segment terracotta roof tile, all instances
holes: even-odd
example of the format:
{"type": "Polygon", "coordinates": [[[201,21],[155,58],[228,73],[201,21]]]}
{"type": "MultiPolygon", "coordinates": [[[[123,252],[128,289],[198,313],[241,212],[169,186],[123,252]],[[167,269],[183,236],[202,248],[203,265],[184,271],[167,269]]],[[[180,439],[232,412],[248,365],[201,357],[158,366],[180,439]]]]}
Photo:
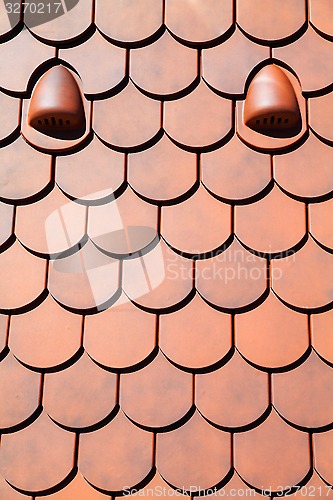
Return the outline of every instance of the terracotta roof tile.
{"type": "Polygon", "coordinates": [[[84,346],[89,355],[93,359],[98,363],[108,368],[119,369],[133,367],[146,359],[152,352],[154,348],[156,332],[155,333],[156,320],[155,315],[147,313],[136,308],[123,294],[113,306],[99,314],[86,317],[85,323],[84,346]]]}
{"type": "Polygon", "coordinates": [[[251,41],[237,28],[230,38],[224,43],[208,49],[203,50],[202,54],[203,76],[206,82],[216,90],[225,94],[240,95],[244,94],[246,81],[251,71],[262,61],[269,58],[269,49],[260,45],[256,44],[251,41]]]}
{"type": "Polygon", "coordinates": [[[333,66],[331,55],[331,44],[326,40],[315,32],[310,26],[302,37],[298,39],[294,42],[286,46],[273,49],[273,56],[279,60],[283,61],[296,72],[301,84],[303,92],[312,93],[327,87],[331,84],[330,72],[333,66]],[[316,70],[312,70],[315,66],[316,70]]]}
{"type": "Polygon", "coordinates": [[[31,2],[21,6],[21,14],[5,12],[20,2],[0,2],[0,376],[1,408],[0,499],[115,500],[119,496],[143,497],[198,496],[215,497],[274,496],[332,496],[332,377],[332,248],[331,211],[333,187],[332,83],[333,13],[330,0],[290,0],[286,6],[278,0],[62,0],[58,13],[34,14],[31,2]],[[45,115],[45,105],[34,110],[52,121],[49,129],[33,122],[30,106],[38,94],[56,103],[54,122],[45,115]],[[65,73],[77,105],[76,130],[58,130],[74,103],[52,78],[65,73]],[[281,118],[288,109],[296,120],[293,130],[281,118]],[[289,96],[288,104],[278,87],[279,81],[289,96]],[[265,89],[254,96],[257,85],[265,89]]]}
{"type": "MultiPolygon", "coordinates": [[[[74,67],[78,72],[82,80],[83,91],[87,95],[98,95],[115,89],[125,79],[126,65],[126,50],[111,44],[97,31],[85,42],[75,47],[60,50],[59,53],[60,58],[66,61],[74,67]]],[[[77,17],[77,12],[73,11],[77,17]]]]}
{"type": "Polygon", "coordinates": [[[279,186],[292,195],[302,198],[316,198],[327,194],[332,191],[333,181],[333,173],[330,167],[333,160],[333,150],[311,133],[306,142],[299,148],[289,153],[282,155],[273,156],[274,173],[274,177],[279,186]]]}
{"type": "Polygon", "coordinates": [[[0,181],[0,198],[12,202],[24,200],[34,197],[34,200],[45,195],[44,190],[51,181],[51,157],[35,150],[31,147],[20,137],[16,141],[4,147],[0,151],[0,159],[2,166],[2,171],[0,181]]]}
{"type": "Polygon", "coordinates": [[[194,149],[197,148],[204,148],[215,145],[230,133],[232,126],[232,105],[231,101],[218,96],[211,91],[202,80],[194,91],[188,95],[178,100],[165,103],[165,121],[164,125],[166,133],[177,143],[186,148],[194,149]]]}
{"type": "Polygon", "coordinates": [[[115,193],[124,182],[124,155],[108,148],[95,136],[90,144],[75,154],[63,156],[58,156],[56,160],[56,173],[55,177],[57,184],[60,188],[68,197],[79,200],[91,201],[106,198],[115,193]],[[94,170],[90,166],[98,156],[98,161],[94,165],[94,170]]]}
{"type": "Polygon", "coordinates": [[[138,194],[147,199],[162,202],[174,200],[188,193],[195,184],[197,177],[197,159],[195,154],[184,151],[179,148],[164,134],[161,140],[153,147],[141,152],[130,154],[128,157],[128,180],[131,186],[138,194]]]}
{"type": "Polygon", "coordinates": [[[332,93],[325,95],[320,97],[309,99],[309,123],[312,130],[323,139],[332,143],[333,141],[333,129],[331,121],[331,109],[333,104],[333,100],[332,93]]]}
{"type": "Polygon", "coordinates": [[[200,254],[210,252],[219,247],[229,238],[231,231],[231,207],[215,199],[208,193],[204,187],[199,187],[195,194],[187,200],[179,204],[162,208],[161,221],[161,233],[164,239],[174,248],[186,254],[200,254]],[[174,223],[174,219],[178,221],[177,226],[174,223]]]}
{"type": "Polygon", "coordinates": [[[304,204],[293,200],[281,192],[278,187],[273,187],[269,194],[257,202],[247,205],[237,206],[235,210],[235,233],[243,244],[250,248],[259,252],[272,253],[272,254],[286,251],[299,243],[306,234],[306,208],[304,204]]]}
{"type": "Polygon", "coordinates": [[[86,480],[94,486],[106,492],[117,492],[134,487],[147,477],[152,468],[153,462],[153,434],[138,428],[120,411],[110,423],[98,430],[81,436],[79,451],[79,469],[86,480]],[[113,452],[109,453],[112,448],[113,452]]]}
{"type": "Polygon", "coordinates": [[[237,347],[243,356],[252,363],[265,368],[274,369],[290,365],[298,360],[306,351],[309,345],[308,337],[307,320],[306,315],[297,313],[285,306],[274,296],[271,292],[267,299],[257,308],[244,314],[236,316],[236,323],[235,327],[237,347]]]}
{"type": "Polygon", "coordinates": [[[272,379],[273,395],[273,401],[274,405],[281,415],[288,421],[303,428],[313,428],[317,429],[329,425],[333,420],[333,407],[330,396],[333,388],[333,374],[331,368],[314,353],[311,353],[308,359],[302,364],[290,372],[274,374],[272,379]]]}
{"type": "MultiPolygon", "coordinates": [[[[40,23],[35,26],[36,15],[33,15],[33,8],[26,9],[24,16],[24,21],[27,27],[39,38],[47,43],[50,42],[52,43],[68,41],[75,39],[84,33],[89,28],[92,21],[92,6],[91,2],[74,2],[78,5],[75,10],[70,9],[70,2],[67,1],[66,10],[66,15],[49,20],[47,23],[40,23]]],[[[59,8],[63,8],[63,3],[59,8]]]]}
{"type": "Polygon", "coordinates": [[[185,491],[195,490],[205,490],[213,487],[222,481],[228,473],[231,467],[230,458],[230,446],[231,438],[229,433],[219,430],[208,424],[206,420],[196,411],[191,419],[178,429],[165,433],[158,434],[157,439],[156,463],[157,469],[161,475],[168,483],[185,491]]]}
{"type": "Polygon", "coordinates": [[[268,418],[260,425],[249,431],[235,435],[235,468],[246,483],[260,490],[271,489],[271,491],[282,491],[299,483],[306,478],[310,469],[310,459],[309,436],[305,433],[293,428],[284,422],[273,410],[268,418]]]}
{"type": "Polygon", "coordinates": [[[0,428],[6,432],[7,429],[28,425],[27,421],[37,410],[39,403],[40,375],[29,370],[21,365],[10,352],[3,360],[0,365],[0,392],[2,402],[0,416],[0,428]]]}
{"type": "Polygon", "coordinates": [[[18,310],[31,305],[35,300],[41,296],[45,288],[45,280],[46,262],[34,256],[24,249],[17,240],[10,248],[0,255],[0,265],[1,283],[0,294],[1,312],[7,311],[18,310]]]}
{"type": "Polygon", "coordinates": [[[184,372],[175,367],[166,359],[162,353],[158,353],[155,359],[147,366],[138,371],[127,374],[122,374],[120,378],[120,405],[125,414],[134,422],[146,428],[161,428],[170,426],[180,421],[189,411],[192,405],[192,375],[184,372]],[[140,393],[140,398],[136,397],[140,393]]]}
{"type": "Polygon", "coordinates": [[[131,0],[96,0],[96,8],[95,21],[98,28],[104,35],[112,40],[128,44],[132,44],[140,42],[145,42],[160,29],[163,21],[163,0],[139,0],[135,2],[135,7],[131,0]]]}
{"type": "Polygon", "coordinates": [[[59,372],[51,373],[46,374],[44,386],[43,405],[44,409],[53,421],[67,428],[76,429],[82,429],[91,427],[98,424],[102,421],[110,414],[114,407],[116,402],[116,375],[108,372],[99,367],[91,360],[87,354],[84,354],[75,364],[59,372]]]}
{"type": "Polygon", "coordinates": [[[313,204],[309,205],[309,209],[310,229],[311,233],[316,240],[317,241],[329,249],[333,249],[332,227],[327,221],[332,221],[333,217],[333,200],[328,201],[317,204],[313,204]],[[325,220],[327,224],[323,224],[325,220]]]}
{"type": "Polygon", "coordinates": [[[331,363],[333,362],[333,339],[331,334],[333,323],[333,314],[332,310],[324,313],[311,316],[312,326],[312,342],[315,349],[318,354],[326,360],[331,363]]]}
{"type": "Polygon", "coordinates": [[[263,191],[268,184],[271,178],[271,173],[270,158],[266,155],[255,152],[243,144],[236,135],[224,147],[202,155],[202,171],[203,183],[209,191],[218,197],[227,200],[237,201],[253,197],[263,191]]]}
{"type": "Polygon", "coordinates": [[[103,141],[119,150],[133,149],[139,147],[143,148],[151,140],[155,137],[160,128],[160,104],[156,101],[146,97],[130,82],[129,82],[125,89],[114,97],[103,101],[96,101],[94,104],[94,115],[93,126],[96,133],[103,141]]]}
{"type": "Polygon", "coordinates": [[[197,51],[184,46],[178,43],[166,30],[163,35],[154,43],[144,47],[133,50],[130,62],[130,76],[134,83],[142,90],[152,95],[159,96],[169,96],[185,90],[197,79],[197,51]],[[181,66],[182,72],[177,71],[181,66]]]}
{"type": "Polygon", "coordinates": [[[78,315],[71,314],[63,309],[49,295],[44,302],[38,307],[30,311],[20,315],[16,315],[11,318],[9,340],[9,345],[12,352],[19,361],[30,367],[41,369],[51,369],[63,364],[72,358],[79,351],[81,339],[81,332],[82,318],[78,315]]]}
{"type": "Polygon", "coordinates": [[[217,425],[225,429],[232,429],[244,427],[252,424],[262,416],[267,409],[269,404],[268,383],[268,375],[252,367],[235,351],[233,357],[223,366],[216,371],[210,373],[200,374],[196,376],[196,397],[195,401],[198,408],[205,418],[217,425]]]}
{"type": "Polygon", "coordinates": [[[216,256],[208,259],[200,260],[197,263],[197,289],[201,296],[210,303],[223,309],[237,310],[248,306],[256,301],[263,295],[267,288],[266,269],[266,260],[250,253],[235,239],[228,249],[216,256]]]}
{"type": "Polygon", "coordinates": [[[306,9],[304,0],[293,0],[286,5],[282,6],[278,0],[269,0],[263,5],[260,0],[251,1],[249,0],[237,0],[237,21],[241,28],[249,35],[256,39],[265,41],[266,43],[278,40],[282,40],[297,33],[304,24],[306,20],[306,9]]]}
{"type": "Polygon", "coordinates": [[[310,17],[310,21],[314,28],[318,30],[324,36],[328,37],[332,40],[333,34],[333,16],[332,5],[329,0],[320,0],[319,2],[315,0],[310,0],[309,4],[310,10],[309,9],[310,17]]]}
{"type": "Polygon", "coordinates": [[[78,245],[83,239],[85,234],[86,210],[84,206],[74,203],[70,203],[68,199],[64,196],[58,188],[54,188],[46,197],[41,200],[29,205],[21,206],[17,208],[15,230],[18,239],[26,248],[34,252],[44,255],[55,255],[60,254],[78,245]]]}
{"type": "Polygon", "coordinates": [[[44,412],[31,425],[13,434],[2,436],[2,444],[1,471],[5,479],[14,487],[24,492],[42,492],[60,484],[71,472],[73,465],[74,434],[61,429],[55,424],[51,420],[44,412]],[[40,458],[35,461],[35,457],[40,458]]]}
{"type": "Polygon", "coordinates": [[[299,251],[281,259],[272,261],[272,286],[277,295],[283,300],[290,305],[303,310],[319,309],[330,304],[333,300],[332,279],[332,255],[326,252],[320,247],[309,237],[308,241],[299,251]]]}
{"type": "Polygon", "coordinates": [[[208,367],[215,364],[227,355],[231,348],[231,316],[223,313],[212,308],[201,299],[197,294],[190,303],[178,311],[160,317],[160,335],[159,344],[163,352],[170,360],[178,365],[186,368],[197,369],[208,367]],[[201,331],[205,331],[204,337],[201,331]]]}
{"type": "Polygon", "coordinates": [[[166,24],[169,30],[176,36],[186,43],[201,44],[205,42],[209,42],[218,38],[229,30],[233,22],[233,4],[231,0],[228,0],[221,6],[218,0],[207,0],[204,4],[199,0],[166,0],[166,24]]]}

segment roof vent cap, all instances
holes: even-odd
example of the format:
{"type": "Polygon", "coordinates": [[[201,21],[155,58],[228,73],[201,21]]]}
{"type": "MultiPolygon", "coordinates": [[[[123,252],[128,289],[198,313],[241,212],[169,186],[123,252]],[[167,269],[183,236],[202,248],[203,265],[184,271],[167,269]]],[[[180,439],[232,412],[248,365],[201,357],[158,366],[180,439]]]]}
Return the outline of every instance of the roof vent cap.
{"type": "Polygon", "coordinates": [[[264,134],[276,136],[283,135],[294,135],[301,129],[301,117],[297,98],[292,84],[285,72],[278,65],[267,65],[259,71],[250,84],[244,106],[244,121],[247,126],[256,131],[264,134]]]}
{"type": "Polygon", "coordinates": [[[86,126],[85,115],[81,92],[78,84],[71,72],[63,66],[59,65],[52,68],[45,73],[38,82],[34,89],[29,106],[28,117],[28,124],[38,131],[44,134],[66,139],[71,139],[74,137],[78,137],[83,134],[86,126]]]}

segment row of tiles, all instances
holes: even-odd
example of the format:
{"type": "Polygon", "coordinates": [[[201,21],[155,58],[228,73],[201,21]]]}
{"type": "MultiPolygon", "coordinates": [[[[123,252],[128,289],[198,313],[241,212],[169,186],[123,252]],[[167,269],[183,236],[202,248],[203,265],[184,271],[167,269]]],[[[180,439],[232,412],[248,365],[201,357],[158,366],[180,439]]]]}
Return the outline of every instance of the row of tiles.
{"type": "Polygon", "coordinates": [[[262,369],[275,371],[288,370],[305,360],[309,352],[309,344],[329,364],[333,364],[331,329],[333,322],[333,310],[307,317],[286,307],[271,293],[265,301],[255,309],[234,317],[210,307],[197,295],[184,307],[175,312],[158,317],[136,307],[122,296],[114,306],[95,315],[90,315],[83,318],[79,315],[70,313],[58,305],[49,295],[39,307],[25,313],[12,316],[9,324],[7,316],[0,315],[0,348],[4,355],[7,351],[7,345],[21,363],[37,371],[57,371],[76,361],[82,350],[81,344],[92,359],[98,364],[112,371],[130,372],[150,362],[156,353],[157,340],[162,351],[175,365],[189,372],[209,371],[225,363],[230,357],[234,343],[240,353],[249,363],[262,369]]]}
{"type": "Polygon", "coordinates": [[[83,91],[88,98],[100,97],[107,93],[117,93],[128,75],[140,90],[158,99],[164,98],[175,99],[182,93],[188,93],[198,79],[200,73],[205,81],[217,92],[230,97],[242,97],[247,79],[255,67],[272,58],[289,66],[298,76],[303,91],[308,95],[312,95],[319,91],[327,92],[330,85],[333,65],[332,60],[332,41],[326,41],[310,26],[302,37],[290,44],[279,48],[274,48],[271,53],[269,48],[251,41],[237,28],[227,40],[216,46],[202,51],[182,45],[168,31],[164,31],[158,39],[145,47],[133,49],[129,52],[110,43],[97,31],[87,40],[78,47],[55,50],[52,46],[43,44],[26,30],[21,31],[16,37],[0,45],[0,88],[23,96],[29,86],[29,82],[38,68],[58,57],[76,69],[82,79],[83,91]],[[315,63],[316,71],[312,71],[315,63]]]}
{"type": "Polygon", "coordinates": [[[31,204],[19,206],[14,211],[14,206],[0,202],[1,227],[0,246],[5,245],[12,236],[15,227],[15,235],[25,248],[40,256],[58,258],[64,257],[69,250],[79,250],[79,242],[85,242],[87,235],[100,250],[113,257],[124,257],[144,250],[157,238],[158,228],[163,238],[171,247],[184,256],[200,256],[212,257],[220,247],[222,250],[233,232],[245,247],[255,251],[280,257],[289,257],[287,251],[300,245],[304,239],[308,229],[317,243],[329,251],[333,249],[332,227],[333,213],[333,199],[307,205],[289,197],[275,184],[263,198],[253,203],[234,207],[215,198],[201,185],[188,200],[169,206],[163,206],[161,210],[155,205],[142,200],[129,187],[116,199],[109,198],[102,204],[86,206],[70,200],[56,187],[41,200],[31,204]]]}
{"type": "Polygon", "coordinates": [[[333,16],[330,0],[291,0],[287,5],[283,5],[277,0],[268,0],[263,9],[260,0],[227,0],[222,4],[217,0],[164,0],[139,0],[134,4],[129,0],[93,0],[89,2],[66,0],[62,3],[49,6],[41,4],[33,6],[29,1],[20,13],[20,2],[6,2],[6,7],[1,6],[0,31],[2,37],[11,32],[22,20],[32,33],[44,42],[56,44],[71,41],[75,41],[89,32],[90,25],[94,22],[100,31],[110,40],[129,46],[141,43],[149,43],[152,37],[156,36],[164,23],[173,34],[185,44],[198,45],[218,41],[229,32],[235,21],[250,37],[268,45],[273,42],[283,44],[291,37],[298,37],[307,22],[307,17],[316,30],[330,40],[333,36],[333,16]]]}
{"type": "MultiPolygon", "coordinates": [[[[104,310],[119,299],[122,288],[128,298],[142,309],[152,312],[168,313],[181,307],[192,299],[196,289],[208,303],[221,310],[229,312],[242,312],[256,307],[265,300],[271,287],[281,301],[296,311],[305,312],[321,312],[331,307],[333,299],[332,290],[333,255],[318,245],[310,236],[297,252],[291,251],[281,258],[270,261],[248,251],[234,238],[228,248],[212,257],[195,261],[173,251],[163,240],[156,240],[143,251],[136,252],[133,256],[120,260],[101,251],[89,240],[80,244],[81,249],[74,253],[48,262],[28,252],[17,240],[0,255],[1,286],[0,291],[0,311],[5,314],[11,312],[20,313],[36,307],[46,298],[48,291],[65,308],[74,312],[93,313],[104,310]]],[[[121,231],[121,240],[129,235],[121,231]]]]}
{"type": "Polygon", "coordinates": [[[185,424],[171,431],[157,434],[156,441],[153,433],[139,428],[130,421],[121,410],[116,415],[107,425],[95,431],[82,434],[78,437],[56,425],[44,412],[28,427],[15,433],[2,435],[1,472],[9,484],[22,491],[41,493],[57,486],[75,473],[76,457],[79,471],[92,485],[106,492],[120,492],[134,487],[144,481],[148,482],[154,469],[156,451],[156,468],[167,483],[174,487],[190,492],[194,489],[209,490],[227,480],[235,469],[247,484],[260,490],[282,491],[308,480],[312,471],[312,463],[318,472],[330,485],[333,481],[332,457],[333,430],[311,435],[289,426],[273,409],[259,426],[247,431],[233,434],[216,428],[208,423],[197,410],[185,424]]]}
{"type": "MultiPolygon", "coordinates": [[[[147,149],[161,138],[164,132],[181,148],[191,152],[216,150],[234,134],[235,122],[238,136],[251,147],[259,151],[283,151],[287,148],[296,147],[307,138],[307,128],[305,108],[306,104],[304,100],[300,103],[302,116],[302,130],[296,135],[285,138],[276,138],[253,131],[244,125],[243,120],[244,100],[237,101],[235,108],[232,100],[222,97],[211,90],[203,80],[199,80],[193,90],[187,95],[179,99],[162,103],[143,94],[131,81],[115,96],[93,102],[84,100],[87,124],[84,134],[78,139],[68,140],[51,137],[43,134],[28,126],[27,119],[29,100],[23,99],[22,122],[22,133],[29,143],[38,149],[47,152],[64,152],[82,148],[91,137],[93,130],[104,143],[117,151],[126,152],[141,151],[147,149]],[[89,124],[92,120],[92,129],[89,124]]],[[[331,144],[333,139],[333,130],[331,118],[331,110],[333,99],[333,92],[319,97],[309,98],[308,103],[310,129],[325,142],[331,144]]],[[[17,137],[20,129],[21,100],[1,93],[0,101],[6,120],[1,121],[0,132],[0,139],[5,145],[17,137]]]]}
{"type": "Polygon", "coordinates": [[[10,353],[0,362],[1,385],[0,390],[1,399],[4,403],[0,410],[0,427],[4,433],[12,433],[28,426],[40,412],[40,404],[55,423],[70,431],[91,431],[103,427],[112,419],[119,400],[120,407],[130,420],[139,427],[147,430],[168,431],[182,425],[192,417],[194,405],[209,422],[223,430],[242,432],[262,424],[270,409],[270,384],[272,395],[272,403],[280,415],[290,424],[305,431],[312,430],[321,432],[333,427],[333,404],[331,396],[333,389],[333,369],[313,351],[298,367],[285,372],[273,374],[271,380],[269,374],[255,368],[245,361],[236,350],[226,364],[210,372],[194,375],[176,367],[159,351],[148,365],[133,372],[117,375],[100,367],[85,353],[71,365],[59,371],[46,373],[45,377],[25,367],[10,353]]]}
{"type": "Polygon", "coordinates": [[[118,197],[126,185],[125,178],[136,193],[146,201],[157,204],[173,204],[190,197],[196,188],[200,176],[204,186],[214,197],[229,203],[250,203],[254,198],[263,196],[269,187],[272,177],[284,192],[293,198],[306,201],[319,200],[331,195],[333,183],[333,149],[311,133],[305,143],[292,152],[272,156],[256,152],[249,148],[235,135],[223,147],[200,156],[180,149],[165,135],[152,147],[141,152],[126,155],[108,148],[96,137],[79,152],[57,157],[54,161],[51,156],[39,152],[31,147],[20,137],[10,144],[0,149],[0,160],[2,167],[2,174],[0,180],[0,199],[5,202],[23,204],[42,199],[51,189],[54,175],[57,186],[71,199],[76,199],[87,204],[96,202],[103,203],[114,196],[118,197]]]}

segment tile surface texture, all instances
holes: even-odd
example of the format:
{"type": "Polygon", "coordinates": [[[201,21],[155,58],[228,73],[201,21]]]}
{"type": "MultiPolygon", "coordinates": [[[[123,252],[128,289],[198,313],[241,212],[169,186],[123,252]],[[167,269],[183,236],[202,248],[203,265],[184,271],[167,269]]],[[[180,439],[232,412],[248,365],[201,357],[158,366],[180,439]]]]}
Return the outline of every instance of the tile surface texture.
{"type": "Polygon", "coordinates": [[[60,15],[43,23],[33,5],[45,10],[53,2],[28,3],[8,18],[4,1],[0,3],[0,500],[114,500],[120,496],[194,498],[200,492],[205,498],[295,495],[299,498],[333,498],[333,462],[333,6],[330,0],[63,0],[60,15]],[[68,68],[80,87],[86,124],[82,135],[42,133],[28,125],[28,111],[33,91],[41,77],[57,64],[68,68]],[[276,131],[283,120],[271,114],[259,132],[244,125],[244,104],[252,79],[270,63],[279,67],[291,82],[301,114],[298,129],[276,131]]]}

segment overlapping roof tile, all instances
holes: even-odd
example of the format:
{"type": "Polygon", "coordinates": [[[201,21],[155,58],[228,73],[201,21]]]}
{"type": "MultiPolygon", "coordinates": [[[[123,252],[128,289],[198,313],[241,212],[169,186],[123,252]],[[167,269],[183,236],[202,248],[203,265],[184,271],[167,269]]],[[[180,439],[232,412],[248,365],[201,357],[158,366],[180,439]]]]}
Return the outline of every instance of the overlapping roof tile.
{"type": "Polygon", "coordinates": [[[47,1],[39,4],[40,13],[33,13],[32,3],[0,3],[0,432],[0,500],[101,500],[122,497],[188,497],[254,496],[262,498],[290,495],[321,498],[333,496],[333,411],[332,402],[333,324],[332,249],[333,137],[332,114],[333,9],[330,0],[225,0],[63,0],[55,13],[47,12],[47,1]],[[66,129],[66,88],[59,93],[59,82],[39,85],[44,75],[68,74],[81,107],[80,129],[66,129]],[[56,95],[62,114],[51,114],[37,127],[30,121],[32,96],[39,114],[56,95]],[[294,94],[295,124],[285,122],[284,92],[294,94]],[[253,101],[251,85],[269,74],[264,90],[253,101]],[[247,107],[268,111],[251,124],[244,114],[247,107]],[[34,97],[43,92],[42,108],[34,97]]]}

